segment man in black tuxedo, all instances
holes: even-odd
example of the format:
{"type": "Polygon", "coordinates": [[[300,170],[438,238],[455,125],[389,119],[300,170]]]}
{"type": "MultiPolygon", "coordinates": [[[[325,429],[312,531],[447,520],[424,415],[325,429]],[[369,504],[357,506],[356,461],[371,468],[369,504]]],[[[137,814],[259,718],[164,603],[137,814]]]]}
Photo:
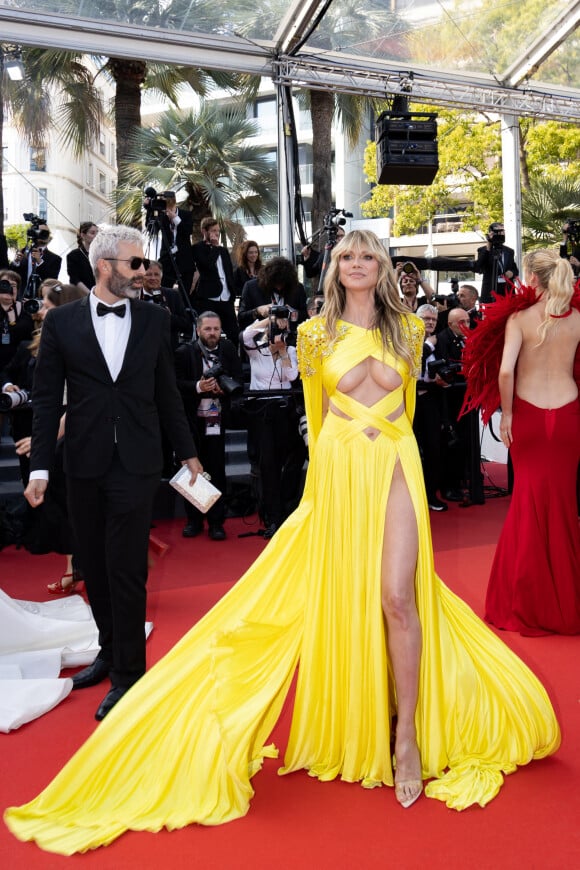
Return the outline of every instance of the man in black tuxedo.
{"type": "Polygon", "coordinates": [[[199,275],[194,292],[194,305],[199,308],[209,308],[219,316],[223,330],[230,341],[237,347],[238,343],[238,327],[234,305],[235,291],[233,268],[229,253],[226,248],[220,245],[220,232],[219,223],[212,217],[206,217],[201,222],[202,241],[192,246],[193,260],[199,275]]]}
{"type": "Polygon", "coordinates": [[[134,228],[115,226],[102,228],[89,249],[96,282],[93,292],[82,300],[50,310],[44,321],[34,380],[34,400],[30,481],[24,494],[33,508],[42,503],[54,457],[63,389],[67,385],[67,408],[64,447],[64,466],[67,477],[69,514],[84,575],[90,604],[99,630],[100,653],[94,663],[73,678],[73,688],[90,687],[110,676],[112,687],[97,710],[96,718],[101,720],[145,671],[145,620],[148,541],[153,499],[162,468],[161,423],[167,429],[179,458],[185,461],[194,479],[201,470],[174,377],[168,314],[161,307],[139,301],[145,270],[141,234],[134,228]]]}
{"type": "Polygon", "coordinates": [[[493,302],[492,291],[500,295],[505,295],[507,282],[512,280],[520,274],[514,258],[514,251],[503,243],[505,239],[505,231],[502,223],[495,222],[490,225],[486,238],[486,245],[478,248],[474,271],[482,274],[481,302],[485,304],[493,302]]]}
{"type": "Polygon", "coordinates": [[[0,269],[7,269],[9,265],[8,256],[8,249],[6,236],[2,232],[0,235],[0,269]]]}
{"type": "Polygon", "coordinates": [[[165,199],[167,204],[166,211],[158,216],[161,233],[161,245],[159,257],[163,273],[163,285],[172,289],[177,281],[177,277],[173,260],[181,276],[186,293],[191,293],[194,271],[191,237],[193,228],[193,216],[190,210],[178,208],[174,191],[167,191],[159,195],[165,199]]]}
{"type": "MultiPolygon", "coordinates": [[[[220,387],[219,380],[207,373],[218,363],[225,374],[242,385],[242,366],[235,347],[229,340],[221,337],[221,323],[214,311],[206,311],[199,315],[196,326],[198,339],[193,342],[181,345],[175,356],[176,375],[200,459],[216,487],[224,494],[226,486],[225,463],[225,428],[229,406],[229,398],[220,387]]],[[[227,537],[224,528],[225,510],[224,498],[220,498],[207,513],[209,539],[220,541],[227,537]]],[[[185,505],[188,522],[183,531],[183,537],[194,537],[202,532],[203,526],[203,515],[187,500],[185,505]]]]}
{"type": "Polygon", "coordinates": [[[153,302],[168,310],[170,317],[171,342],[174,350],[178,347],[180,333],[191,339],[193,327],[193,320],[187,313],[180,291],[162,286],[163,269],[160,262],[151,259],[143,280],[143,288],[141,297],[144,301],[153,302]]]}
{"type": "Polygon", "coordinates": [[[21,280],[21,295],[25,295],[31,276],[35,274],[38,285],[47,278],[58,279],[63,259],[49,250],[47,246],[51,238],[50,230],[46,224],[38,224],[38,237],[33,243],[17,253],[11,268],[19,273],[21,280]]]}

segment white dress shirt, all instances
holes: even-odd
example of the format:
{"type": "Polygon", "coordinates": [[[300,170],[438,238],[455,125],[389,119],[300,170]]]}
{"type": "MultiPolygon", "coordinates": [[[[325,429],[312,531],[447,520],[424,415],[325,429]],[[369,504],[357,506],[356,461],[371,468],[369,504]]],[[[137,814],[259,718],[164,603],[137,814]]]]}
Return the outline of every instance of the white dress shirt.
{"type": "Polygon", "coordinates": [[[292,346],[281,349],[282,354],[287,353],[291,364],[290,366],[284,366],[280,357],[274,358],[271,353],[268,345],[259,348],[255,346],[254,337],[264,331],[262,326],[257,326],[258,321],[246,328],[243,333],[242,340],[246,352],[250,360],[251,375],[250,390],[270,390],[291,389],[291,384],[298,376],[298,367],[296,349],[292,346]]]}
{"type": "Polygon", "coordinates": [[[126,306],[126,312],[124,317],[119,317],[114,314],[107,314],[100,317],[97,313],[97,305],[101,300],[91,291],[89,302],[92,322],[97,339],[113,381],[117,379],[121,369],[127,346],[131,327],[131,310],[128,300],[123,299],[109,307],[115,307],[126,306]]]}

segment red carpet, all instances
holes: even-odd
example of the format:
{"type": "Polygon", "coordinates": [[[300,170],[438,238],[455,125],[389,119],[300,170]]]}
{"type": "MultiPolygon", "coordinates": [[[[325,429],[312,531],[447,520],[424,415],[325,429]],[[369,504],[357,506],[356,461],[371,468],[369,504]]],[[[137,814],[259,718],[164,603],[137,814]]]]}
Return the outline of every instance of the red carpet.
{"type": "MultiPolygon", "coordinates": [[[[577,667],[580,638],[549,637],[533,639],[505,633],[504,639],[542,679],[554,702],[563,731],[563,746],[554,758],[536,762],[508,778],[500,794],[486,809],[472,808],[459,815],[437,801],[422,799],[407,812],[399,808],[390,789],[367,791],[356,785],[337,782],[323,784],[302,773],[277,777],[279,762],[269,759],[254,780],[256,794],[247,818],[218,828],[191,827],[171,833],[128,833],[105,849],[67,859],[42,852],[34,845],[19,843],[0,825],[0,866],[9,870],[79,866],[100,868],[220,868],[327,870],[331,868],[519,868],[576,868],[580,863],[580,686],[577,667]]],[[[149,616],[156,624],[148,645],[150,663],[156,661],[218,599],[265,545],[261,538],[237,539],[237,534],[249,529],[240,519],[226,522],[229,540],[221,544],[206,539],[182,540],[180,521],[158,522],[154,534],[171,547],[150,572],[149,616]]],[[[0,739],[2,746],[0,807],[22,803],[38,793],[97,725],[92,716],[107,688],[100,686],[74,693],[49,714],[0,739]]],[[[448,513],[432,515],[437,570],[447,583],[481,615],[487,577],[498,532],[508,506],[507,498],[489,499],[485,505],[464,509],[452,504],[448,513]]],[[[35,557],[9,547],[0,553],[1,587],[12,597],[43,600],[46,583],[59,577],[63,560],[57,556],[35,557]]],[[[290,719],[286,710],[273,738],[282,750],[290,719]]]]}

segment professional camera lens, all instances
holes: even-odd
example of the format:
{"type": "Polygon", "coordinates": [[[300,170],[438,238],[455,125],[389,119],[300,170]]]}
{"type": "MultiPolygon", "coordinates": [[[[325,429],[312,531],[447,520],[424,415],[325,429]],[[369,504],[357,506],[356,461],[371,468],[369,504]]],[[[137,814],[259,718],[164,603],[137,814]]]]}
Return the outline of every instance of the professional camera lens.
{"type": "Polygon", "coordinates": [[[0,393],[0,411],[8,411],[28,402],[29,400],[29,393],[24,390],[17,390],[9,392],[4,392],[0,393]]]}
{"type": "Polygon", "coordinates": [[[41,300],[34,298],[24,300],[22,307],[24,312],[30,315],[36,314],[40,310],[41,304],[41,300]]]}

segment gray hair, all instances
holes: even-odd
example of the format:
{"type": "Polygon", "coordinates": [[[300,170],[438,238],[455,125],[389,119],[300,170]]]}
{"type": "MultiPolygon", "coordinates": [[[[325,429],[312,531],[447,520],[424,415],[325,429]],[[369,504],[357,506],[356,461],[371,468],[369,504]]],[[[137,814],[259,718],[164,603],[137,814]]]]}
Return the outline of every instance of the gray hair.
{"type": "Polygon", "coordinates": [[[99,230],[89,248],[89,258],[90,264],[94,272],[97,273],[96,264],[99,259],[113,258],[117,255],[120,243],[125,243],[143,245],[143,237],[141,231],[132,227],[121,225],[99,225],[99,230]]]}
{"type": "Polygon", "coordinates": [[[210,310],[207,310],[198,315],[196,323],[199,324],[207,319],[216,319],[220,320],[221,325],[221,320],[220,316],[216,313],[210,310]]]}
{"type": "Polygon", "coordinates": [[[437,308],[431,304],[425,303],[418,307],[416,314],[421,317],[422,314],[430,313],[436,316],[438,315],[437,308]]]}

